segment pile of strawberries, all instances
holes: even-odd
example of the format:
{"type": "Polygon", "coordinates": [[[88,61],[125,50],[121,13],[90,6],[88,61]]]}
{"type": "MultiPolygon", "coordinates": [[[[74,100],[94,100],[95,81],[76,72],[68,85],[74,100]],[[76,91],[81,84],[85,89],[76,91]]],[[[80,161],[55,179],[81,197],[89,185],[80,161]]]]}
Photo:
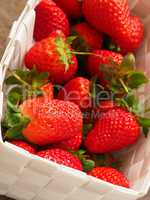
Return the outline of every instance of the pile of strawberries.
{"type": "Polygon", "coordinates": [[[150,120],[141,116],[143,110],[136,94],[136,90],[148,82],[148,79],[143,72],[136,69],[135,58],[133,54],[138,50],[142,43],[144,36],[144,27],[141,20],[137,16],[133,16],[130,11],[127,0],[120,1],[116,0],[41,0],[35,9],[36,15],[34,34],[35,43],[31,49],[30,48],[24,57],[25,69],[20,69],[9,71],[5,82],[8,88],[7,95],[7,109],[3,123],[3,132],[4,140],[7,140],[31,153],[41,157],[78,170],[84,171],[89,175],[117,185],[129,188],[130,186],[129,180],[119,171],[120,163],[116,158],[115,153],[136,143],[142,132],[147,136],[150,125],[150,120]]]}

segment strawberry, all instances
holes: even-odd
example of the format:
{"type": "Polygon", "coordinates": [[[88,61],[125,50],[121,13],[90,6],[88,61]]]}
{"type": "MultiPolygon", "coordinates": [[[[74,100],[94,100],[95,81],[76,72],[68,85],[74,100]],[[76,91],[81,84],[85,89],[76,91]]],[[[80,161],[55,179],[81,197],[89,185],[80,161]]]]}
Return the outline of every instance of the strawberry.
{"type": "Polygon", "coordinates": [[[99,119],[95,124],[94,128],[92,130],[88,135],[85,141],[85,145],[88,151],[94,153],[101,153],[112,152],[123,149],[124,148],[135,143],[139,137],[140,135],[140,126],[134,115],[128,111],[122,108],[118,107],[117,108],[113,108],[107,111],[102,113],[99,119]]]}
{"type": "Polygon", "coordinates": [[[107,85],[107,81],[105,79],[103,71],[101,70],[101,66],[106,65],[106,63],[109,68],[109,62],[111,65],[111,61],[112,61],[118,64],[122,64],[121,63],[123,59],[123,56],[121,54],[110,51],[104,50],[96,50],[92,52],[97,55],[91,55],[88,57],[87,66],[89,72],[91,76],[93,76],[98,75],[100,83],[101,83],[101,85],[105,86],[107,85]]]}
{"type": "Polygon", "coordinates": [[[35,154],[36,152],[35,148],[32,147],[32,146],[25,142],[20,140],[13,140],[15,141],[11,141],[11,143],[27,151],[32,154],[35,154]]]}
{"type": "Polygon", "coordinates": [[[79,149],[81,145],[82,141],[82,134],[81,132],[79,133],[73,137],[71,137],[71,138],[60,142],[54,145],[53,146],[53,147],[60,148],[67,150],[71,150],[75,151],[79,149]]]}
{"type": "Polygon", "coordinates": [[[70,167],[78,170],[83,171],[83,168],[81,163],[79,159],[70,153],[64,150],[57,148],[52,148],[54,149],[50,149],[38,152],[37,155],[48,160],[53,161],[59,164],[64,165],[68,167],[70,167]]]}
{"type": "Polygon", "coordinates": [[[50,83],[46,84],[41,87],[41,89],[43,92],[44,97],[50,99],[50,100],[54,98],[54,89],[52,84],[50,83]]]}
{"type": "Polygon", "coordinates": [[[82,0],[68,0],[70,1],[66,0],[54,0],[59,7],[68,15],[68,17],[75,19],[81,17],[82,15],[82,0]]]}
{"type": "Polygon", "coordinates": [[[52,33],[51,36],[41,41],[36,43],[27,53],[25,57],[25,64],[27,68],[32,69],[34,66],[40,72],[47,72],[49,73],[49,77],[52,82],[60,84],[65,82],[72,78],[75,74],[78,66],[76,56],[72,54],[71,48],[69,44],[67,44],[65,36],[61,32],[57,31],[52,33]]]}
{"type": "Polygon", "coordinates": [[[92,170],[93,171],[88,172],[88,175],[92,176],[105,181],[111,183],[115,185],[118,185],[124,187],[129,188],[130,186],[129,180],[120,172],[117,170],[113,168],[107,167],[97,167],[92,170]]]}
{"type": "Polygon", "coordinates": [[[114,102],[112,101],[114,100],[104,100],[103,102],[102,100],[96,109],[96,111],[102,112],[106,112],[110,109],[113,109],[115,106],[114,102]]]}
{"type": "Polygon", "coordinates": [[[140,46],[144,37],[144,27],[142,22],[139,18],[135,16],[131,16],[131,14],[129,10],[128,1],[126,0],[119,1],[115,0],[84,0],[83,3],[83,12],[85,17],[88,22],[98,30],[107,34],[120,46],[122,52],[124,53],[131,52],[135,52],[140,46]]]}
{"type": "Polygon", "coordinates": [[[67,36],[69,35],[70,31],[69,23],[67,18],[63,11],[51,0],[41,0],[40,2],[35,9],[36,15],[35,26],[34,33],[34,37],[36,41],[39,41],[43,39],[48,37],[53,31],[60,30],[67,36]]]}
{"type": "Polygon", "coordinates": [[[47,101],[47,99],[43,97],[40,98],[29,99],[25,101],[24,101],[22,105],[20,107],[22,115],[27,117],[31,120],[30,121],[23,131],[22,132],[22,133],[27,140],[34,144],[36,144],[41,145],[41,146],[59,142],[60,141],[66,140],[72,137],[78,135],[76,134],[82,131],[82,114],[79,109],[74,103],[57,100],[55,100],[47,101]]]}
{"type": "Polygon", "coordinates": [[[83,51],[90,51],[96,49],[100,49],[102,46],[103,39],[101,34],[96,31],[93,27],[91,27],[88,23],[82,22],[83,23],[76,24],[72,29],[73,35],[77,36],[76,40],[73,42],[73,46],[76,50],[83,51]]]}
{"type": "Polygon", "coordinates": [[[74,102],[75,103],[83,110],[87,109],[91,107],[90,87],[90,81],[88,79],[81,77],[77,77],[68,82],[64,87],[65,88],[60,89],[59,93],[58,94],[58,99],[74,102]]]}
{"type": "Polygon", "coordinates": [[[104,112],[108,112],[107,111],[112,109],[116,107],[118,105],[114,105],[116,104],[112,101],[114,100],[102,100],[104,101],[100,101],[99,105],[93,108],[91,112],[91,120],[95,122],[96,121],[100,118],[102,113],[104,112]]]}

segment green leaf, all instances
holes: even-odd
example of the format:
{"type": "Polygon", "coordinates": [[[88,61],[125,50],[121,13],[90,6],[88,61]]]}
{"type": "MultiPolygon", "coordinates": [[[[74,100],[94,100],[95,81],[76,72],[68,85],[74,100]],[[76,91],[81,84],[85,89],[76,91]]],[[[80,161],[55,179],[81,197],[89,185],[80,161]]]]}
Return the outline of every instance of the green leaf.
{"type": "Polygon", "coordinates": [[[55,41],[56,47],[57,50],[60,56],[60,59],[61,63],[65,65],[65,72],[67,72],[69,68],[71,63],[72,63],[72,54],[71,49],[70,49],[68,44],[66,43],[68,42],[65,42],[64,38],[63,38],[59,36],[58,36],[55,41]]]}
{"type": "Polygon", "coordinates": [[[37,88],[39,88],[48,82],[48,80],[49,74],[46,72],[40,73],[35,69],[37,68],[32,68],[32,70],[29,70],[31,71],[25,69],[21,70],[23,69],[19,69],[12,71],[10,71],[10,75],[6,80],[6,84],[8,85],[12,85],[16,84],[19,85],[23,85],[23,86],[31,89],[32,87],[36,89],[37,88]]]}
{"type": "Polygon", "coordinates": [[[22,117],[21,122],[15,126],[7,130],[7,132],[6,132],[4,137],[6,138],[4,139],[24,139],[23,135],[22,134],[23,129],[27,126],[30,121],[28,118],[24,117],[22,117]]]}
{"type": "Polygon", "coordinates": [[[10,102],[8,98],[7,100],[7,107],[16,113],[19,113],[20,111],[17,106],[10,102]]]}
{"type": "Polygon", "coordinates": [[[34,90],[29,90],[28,93],[28,97],[34,97],[32,98],[36,97],[41,96],[43,95],[43,91],[40,89],[36,89],[34,90]]]}
{"type": "Polygon", "coordinates": [[[138,99],[134,94],[130,93],[125,97],[125,100],[130,108],[131,112],[135,113],[136,114],[140,113],[141,111],[141,107],[138,99]]]}
{"type": "Polygon", "coordinates": [[[15,105],[17,104],[23,99],[22,88],[18,87],[15,87],[11,89],[8,94],[8,98],[9,102],[10,102],[15,105]]]}
{"type": "Polygon", "coordinates": [[[77,39],[77,36],[69,36],[66,41],[67,43],[71,45],[74,40],[77,39]]]}
{"type": "Polygon", "coordinates": [[[83,149],[79,149],[78,151],[73,152],[73,156],[74,155],[80,159],[82,159],[83,155],[87,152],[83,149]]]}
{"type": "Polygon", "coordinates": [[[148,83],[150,81],[148,79],[143,72],[134,71],[134,72],[129,73],[128,78],[128,84],[131,89],[137,89],[138,88],[144,84],[148,83]]]}
{"type": "Polygon", "coordinates": [[[92,170],[95,166],[95,162],[92,160],[82,159],[82,163],[84,171],[87,172],[92,170]]]}
{"type": "Polygon", "coordinates": [[[20,123],[21,114],[19,113],[14,113],[10,111],[7,111],[5,117],[4,121],[5,119],[5,123],[9,129],[9,127],[13,127],[17,124],[20,123]]]}
{"type": "Polygon", "coordinates": [[[82,131],[83,132],[83,136],[86,137],[88,133],[92,130],[93,126],[93,124],[84,124],[82,131]]]}
{"type": "Polygon", "coordinates": [[[130,53],[131,54],[127,54],[123,59],[122,64],[121,62],[121,67],[128,71],[133,71],[135,67],[135,56],[134,55],[130,53]]]}
{"type": "Polygon", "coordinates": [[[149,128],[150,126],[150,119],[142,117],[137,118],[139,119],[139,122],[142,127],[149,128]]]}
{"type": "Polygon", "coordinates": [[[42,73],[38,75],[32,79],[32,87],[36,89],[36,88],[40,88],[41,87],[45,84],[47,79],[48,79],[49,75],[49,73],[45,72],[43,73],[42,73]]]}
{"type": "Polygon", "coordinates": [[[6,85],[13,85],[18,84],[16,85],[21,85],[23,84],[19,81],[13,76],[9,76],[5,81],[6,85]]]}
{"type": "Polygon", "coordinates": [[[143,132],[146,138],[148,137],[149,129],[150,128],[144,127],[143,128],[143,132]]]}
{"type": "Polygon", "coordinates": [[[4,138],[7,139],[16,140],[20,140],[24,139],[23,135],[21,134],[22,130],[22,127],[20,126],[15,126],[15,127],[8,129],[6,133],[5,134],[4,138]]]}
{"type": "Polygon", "coordinates": [[[116,100],[117,104],[118,105],[124,108],[127,108],[129,111],[129,106],[126,100],[123,98],[119,99],[121,98],[117,98],[116,100]]]}

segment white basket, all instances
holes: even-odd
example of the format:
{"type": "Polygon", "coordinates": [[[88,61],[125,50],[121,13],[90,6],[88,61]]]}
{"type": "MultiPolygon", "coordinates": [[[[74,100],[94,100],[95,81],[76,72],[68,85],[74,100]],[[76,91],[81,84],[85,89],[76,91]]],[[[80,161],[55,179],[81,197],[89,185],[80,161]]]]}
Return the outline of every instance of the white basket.
{"type": "MultiPolygon", "coordinates": [[[[150,136],[148,139],[142,138],[139,141],[135,146],[122,153],[121,156],[124,156],[125,161],[124,164],[124,172],[132,182],[132,189],[128,189],[117,186],[111,184],[86,175],[86,174],[76,170],[59,165],[30,154],[27,152],[9,143],[3,143],[2,138],[0,133],[0,194],[21,200],[90,200],[135,200],[143,196],[147,193],[150,186],[150,136]]],[[[38,1],[36,0],[29,0],[21,16],[17,22],[15,22],[9,36],[10,40],[9,41],[8,46],[0,63],[0,89],[2,87],[6,72],[8,68],[15,68],[22,65],[23,58],[25,53],[33,43],[33,31],[35,16],[34,8],[38,1]]],[[[137,64],[143,67],[147,74],[150,74],[150,68],[147,63],[150,63],[150,29],[148,25],[150,22],[150,16],[147,15],[150,13],[150,3],[146,0],[136,1],[130,0],[130,5],[136,13],[143,17],[146,29],[146,35],[144,44],[137,56],[137,64]]],[[[0,91],[0,116],[2,119],[3,97],[3,91],[0,91]]],[[[148,86],[142,92],[144,96],[148,96],[147,90],[148,86]]]]}

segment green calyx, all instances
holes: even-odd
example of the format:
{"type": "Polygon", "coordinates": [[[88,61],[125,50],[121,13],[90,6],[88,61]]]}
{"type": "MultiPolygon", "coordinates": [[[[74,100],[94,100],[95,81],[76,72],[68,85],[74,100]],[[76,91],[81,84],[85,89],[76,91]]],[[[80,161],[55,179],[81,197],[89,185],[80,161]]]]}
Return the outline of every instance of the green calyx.
{"type": "Polygon", "coordinates": [[[91,130],[92,130],[93,126],[93,124],[91,123],[87,124],[84,124],[83,127],[82,131],[83,135],[83,138],[87,138],[86,137],[91,130]]]}
{"type": "Polygon", "coordinates": [[[135,59],[133,54],[129,54],[125,56],[121,64],[117,64],[111,60],[111,57],[109,61],[111,63],[109,64],[100,66],[100,70],[103,71],[104,77],[105,79],[108,83],[107,87],[112,91],[115,93],[127,93],[130,91],[128,90],[136,89],[140,88],[143,85],[147,83],[148,83],[149,80],[148,79],[143,72],[135,69],[135,59]]]}
{"type": "Polygon", "coordinates": [[[60,56],[60,59],[61,63],[65,65],[65,71],[66,73],[69,69],[70,65],[71,64],[73,63],[72,58],[73,55],[71,50],[69,46],[75,38],[74,36],[68,37],[66,41],[65,40],[63,37],[59,36],[57,36],[55,40],[56,48],[60,56]]]}
{"type": "Polygon", "coordinates": [[[41,95],[44,93],[41,91],[41,87],[47,83],[48,78],[48,74],[46,73],[40,73],[40,74],[35,70],[37,69],[32,69],[31,71],[27,70],[17,69],[18,70],[9,71],[8,75],[5,81],[6,86],[7,84],[7,89],[6,93],[7,97],[7,106],[4,119],[2,123],[2,126],[5,140],[6,139],[24,139],[23,135],[22,137],[22,132],[25,127],[29,124],[30,120],[28,117],[23,116],[23,115],[20,110],[20,104],[25,100],[29,98],[33,98],[41,95]]]}
{"type": "Polygon", "coordinates": [[[72,154],[78,158],[81,162],[83,166],[84,171],[87,172],[92,170],[95,166],[95,162],[91,159],[90,160],[90,155],[86,154],[86,151],[82,149],[79,150],[75,152],[72,152],[72,154]]]}
{"type": "Polygon", "coordinates": [[[138,122],[142,128],[144,134],[147,136],[150,126],[150,119],[142,117],[141,117],[143,113],[142,106],[140,103],[139,99],[136,94],[136,90],[140,88],[145,84],[149,82],[149,80],[146,76],[142,71],[136,70],[135,59],[134,55],[133,54],[129,54],[124,57],[124,58],[121,64],[119,65],[115,63],[110,60],[111,65],[110,63],[107,67],[106,65],[101,66],[101,70],[103,71],[105,78],[106,79],[108,83],[107,87],[111,89],[109,90],[114,93],[114,100],[116,104],[120,106],[125,108],[135,115],[138,122]]]}

